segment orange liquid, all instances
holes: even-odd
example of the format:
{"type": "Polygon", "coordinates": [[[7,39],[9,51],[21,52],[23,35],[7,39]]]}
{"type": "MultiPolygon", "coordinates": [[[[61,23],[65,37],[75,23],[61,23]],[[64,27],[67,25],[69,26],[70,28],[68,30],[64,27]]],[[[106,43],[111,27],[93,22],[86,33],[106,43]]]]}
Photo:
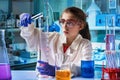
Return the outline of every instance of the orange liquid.
{"type": "Polygon", "coordinates": [[[56,73],[56,80],[71,80],[71,74],[70,70],[57,70],[56,73]]]}

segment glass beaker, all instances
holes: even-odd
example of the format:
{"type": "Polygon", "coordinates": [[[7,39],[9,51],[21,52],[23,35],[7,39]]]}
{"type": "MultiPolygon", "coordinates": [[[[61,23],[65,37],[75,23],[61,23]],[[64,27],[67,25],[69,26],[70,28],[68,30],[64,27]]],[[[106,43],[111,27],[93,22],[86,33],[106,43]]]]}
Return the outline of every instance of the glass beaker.
{"type": "Polygon", "coordinates": [[[56,71],[55,76],[56,80],[71,80],[71,73],[70,69],[66,68],[67,69],[56,69],[56,71]]]}
{"type": "Polygon", "coordinates": [[[56,80],[71,80],[71,76],[70,73],[71,75],[70,70],[56,70],[56,80]]]}
{"type": "Polygon", "coordinates": [[[63,60],[63,55],[62,57],[63,53],[56,53],[55,56],[55,67],[56,65],[55,72],[55,80],[71,80],[71,62],[69,62],[66,64],[62,65],[63,63],[62,64],[63,60]]]}
{"type": "Polygon", "coordinates": [[[1,72],[0,76],[0,80],[11,80],[11,73],[9,61],[6,47],[5,38],[5,30],[4,29],[0,29],[0,72],[1,72]]]}
{"type": "Polygon", "coordinates": [[[94,78],[94,60],[81,60],[81,76],[85,78],[94,78]]]}

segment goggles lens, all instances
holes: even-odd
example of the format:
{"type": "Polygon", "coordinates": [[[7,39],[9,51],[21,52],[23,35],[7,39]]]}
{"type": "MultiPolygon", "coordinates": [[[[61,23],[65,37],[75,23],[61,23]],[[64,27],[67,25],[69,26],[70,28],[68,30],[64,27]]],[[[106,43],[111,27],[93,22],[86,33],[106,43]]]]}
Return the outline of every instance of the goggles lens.
{"type": "Polygon", "coordinates": [[[74,27],[76,25],[77,21],[73,19],[66,20],[64,19],[60,19],[59,22],[61,26],[65,25],[66,22],[66,26],[69,27],[74,27]]]}

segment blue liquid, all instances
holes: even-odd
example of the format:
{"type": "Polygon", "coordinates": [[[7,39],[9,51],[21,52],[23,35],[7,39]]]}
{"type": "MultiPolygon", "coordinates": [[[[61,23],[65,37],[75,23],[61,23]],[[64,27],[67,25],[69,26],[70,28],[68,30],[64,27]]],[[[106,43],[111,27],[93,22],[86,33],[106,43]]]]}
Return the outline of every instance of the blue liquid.
{"type": "Polygon", "coordinates": [[[94,61],[81,61],[81,76],[85,78],[94,78],[94,61]]]}

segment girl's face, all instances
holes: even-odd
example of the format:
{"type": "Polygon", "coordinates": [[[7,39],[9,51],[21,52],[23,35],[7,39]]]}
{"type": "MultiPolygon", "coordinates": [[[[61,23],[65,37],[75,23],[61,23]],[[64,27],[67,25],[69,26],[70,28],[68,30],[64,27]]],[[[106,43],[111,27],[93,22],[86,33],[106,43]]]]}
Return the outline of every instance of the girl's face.
{"type": "Polygon", "coordinates": [[[82,29],[81,25],[82,23],[75,19],[71,13],[68,13],[64,12],[60,20],[60,25],[61,23],[63,33],[65,34],[67,38],[74,38],[78,35],[80,30],[82,29]]]}

